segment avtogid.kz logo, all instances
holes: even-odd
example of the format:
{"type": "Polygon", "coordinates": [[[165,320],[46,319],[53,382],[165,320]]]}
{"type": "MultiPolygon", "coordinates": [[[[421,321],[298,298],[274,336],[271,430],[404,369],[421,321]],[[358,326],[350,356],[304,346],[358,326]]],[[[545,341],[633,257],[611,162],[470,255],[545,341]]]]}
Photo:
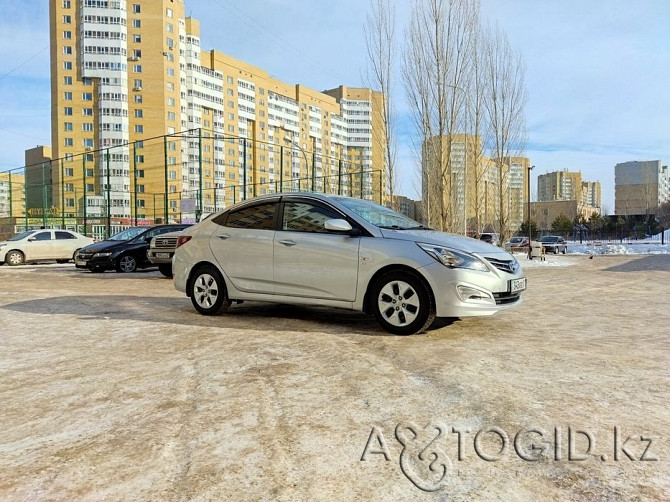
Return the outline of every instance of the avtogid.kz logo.
{"type": "MultiPolygon", "coordinates": [[[[554,427],[551,433],[537,426],[520,430],[511,436],[499,427],[494,426],[474,431],[466,427],[450,427],[440,422],[432,422],[422,428],[411,422],[397,424],[394,436],[402,448],[399,458],[400,470],[416,487],[424,491],[433,492],[444,488],[453,476],[452,457],[456,461],[463,461],[467,457],[490,462],[500,461],[509,452],[525,462],[535,462],[541,460],[579,462],[594,460],[602,462],[623,460],[636,461],[655,461],[660,460],[653,454],[652,445],[656,438],[646,434],[624,436],[618,426],[614,427],[605,443],[612,441],[611,445],[603,448],[599,455],[596,451],[596,436],[588,430],[568,426],[566,431],[560,427],[554,427]],[[445,450],[453,451],[450,457],[445,450]],[[471,441],[472,449],[467,448],[471,441]]],[[[373,425],[360,460],[366,461],[374,457],[390,461],[391,457],[387,442],[381,428],[373,425]]]]}

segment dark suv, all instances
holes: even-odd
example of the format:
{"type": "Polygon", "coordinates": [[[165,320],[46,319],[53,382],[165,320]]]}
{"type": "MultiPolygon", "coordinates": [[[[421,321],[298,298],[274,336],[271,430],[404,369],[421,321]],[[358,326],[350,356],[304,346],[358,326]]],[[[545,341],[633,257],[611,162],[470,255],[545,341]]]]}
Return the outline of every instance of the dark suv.
{"type": "Polygon", "coordinates": [[[191,226],[187,224],[168,224],[149,227],[132,227],[113,236],[106,240],[82,248],[75,256],[75,267],[80,268],[85,268],[93,272],[102,272],[113,269],[118,272],[127,273],[133,272],[139,268],[144,268],[154,266],[147,257],[147,253],[151,241],[153,237],[169,232],[179,231],[191,226]]]}

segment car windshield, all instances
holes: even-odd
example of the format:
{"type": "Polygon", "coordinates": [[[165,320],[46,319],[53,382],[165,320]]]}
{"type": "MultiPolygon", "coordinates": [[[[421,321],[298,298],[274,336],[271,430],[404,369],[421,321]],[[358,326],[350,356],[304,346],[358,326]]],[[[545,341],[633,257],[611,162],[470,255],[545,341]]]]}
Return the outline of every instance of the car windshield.
{"type": "Polygon", "coordinates": [[[426,229],[428,228],[414,220],[378,204],[368,201],[356,199],[345,198],[336,200],[341,204],[368,222],[380,228],[399,230],[420,229],[426,229]]]}
{"type": "Polygon", "coordinates": [[[523,241],[525,239],[521,237],[512,237],[510,240],[511,243],[518,243],[523,241]]]}
{"type": "Polygon", "coordinates": [[[126,241],[131,239],[139,235],[144,232],[149,228],[146,227],[133,227],[128,229],[114,235],[107,240],[120,241],[126,241]]]}
{"type": "Polygon", "coordinates": [[[543,237],[541,238],[541,242],[546,243],[558,242],[558,237],[548,236],[547,237],[543,237]]]}
{"type": "Polygon", "coordinates": [[[32,231],[26,231],[16,235],[7,240],[11,241],[17,241],[23,239],[36,232],[35,230],[30,230],[32,231]]]}

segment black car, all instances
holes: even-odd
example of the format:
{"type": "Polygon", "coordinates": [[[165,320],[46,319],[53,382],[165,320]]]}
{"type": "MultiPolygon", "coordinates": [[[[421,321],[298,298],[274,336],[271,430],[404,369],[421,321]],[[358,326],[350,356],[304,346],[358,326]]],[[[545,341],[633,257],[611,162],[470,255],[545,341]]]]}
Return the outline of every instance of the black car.
{"type": "Polygon", "coordinates": [[[155,266],[148,260],[147,253],[152,238],[167,232],[181,231],[191,225],[185,224],[167,224],[148,227],[132,227],[117,234],[104,241],[92,244],[79,250],[75,258],[75,267],[80,268],[85,268],[93,272],[102,272],[113,269],[119,272],[127,273],[133,272],[139,268],[155,266]]]}

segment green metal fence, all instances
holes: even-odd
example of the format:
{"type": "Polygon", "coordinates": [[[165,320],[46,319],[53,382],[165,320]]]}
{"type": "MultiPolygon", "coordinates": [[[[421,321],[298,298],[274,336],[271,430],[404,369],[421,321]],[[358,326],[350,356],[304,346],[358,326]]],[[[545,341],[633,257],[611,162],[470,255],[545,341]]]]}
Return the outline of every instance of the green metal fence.
{"type": "Polygon", "coordinates": [[[101,239],[130,226],[170,222],[195,222],[205,215],[254,196],[271,193],[303,191],[345,195],[384,202],[383,172],[365,165],[362,160],[363,152],[355,153],[308,151],[296,144],[258,141],[218,134],[202,129],[189,131],[95,149],[90,149],[58,159],[49,159],[0,173],[0,237],[31,228],[69,228],[101,239]]]}

